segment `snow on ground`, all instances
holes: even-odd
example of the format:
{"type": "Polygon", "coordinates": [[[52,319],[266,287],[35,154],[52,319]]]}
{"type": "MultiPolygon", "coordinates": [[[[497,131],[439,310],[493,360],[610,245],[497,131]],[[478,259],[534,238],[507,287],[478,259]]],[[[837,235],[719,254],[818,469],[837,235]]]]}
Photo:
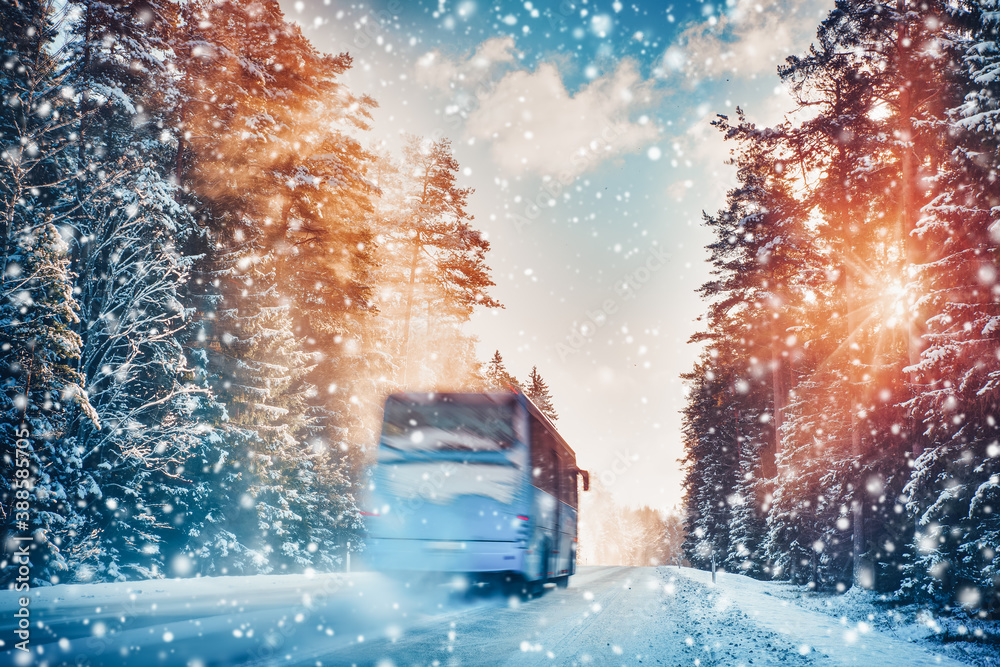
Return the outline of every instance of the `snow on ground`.
{"type": "Polygon", "coordinates": [[[947,614],[937,614],[934,609],[922,604],[893,604],[892,600],[877,593],[853,589],[842,595],[827,593],[813,593],[788,584],[775,588],[775,594],[795,597],[801,605],[848,621],[868,623],[878,630],[970,664],[984,667],[1000,665],[1000,622],[983,620],[972,616],[960,609],[953,609],[947,614]]]}
{"type": "Polygon", "coordinates": [[[371,578],[370,574],[307,574],[303,575],[268,575],[149,580],[115,583],[61,585],[33,588],[29,593],[32,626],[30,644],[34,651],[30,654],[13,650],[14,612],[23,593],[0,590],[0,665],[9,657],[14,664],[63,664],[69,659],[87,658],[85,664],[115,664],[125,647],[131,650],[139,646],[163,645],[182,640],[186,634],[206,635],[209,626],[222,623],[225,634],[232,634],[234,621],[270,610],[308,610],[348,588],[360,579],[371,578]]]}
{"type": "MultiPolygon", "coordinates": [[[[937,640],[933,629],[947,624],[893,616],[895,625],[878,621],[888,614],[866,595],[822,596],[801,587],[722,573],[714,585],[709,572],[674,568],[585,567],[572,578],[568,590],[550,588],[538,599],[520,600],[485,591],[460,596],[436,583],[399,582],[373,573],[253,576],[56,586],[32,590],[32,655],[13,651],[10,641],[0,648],[0,665],[146,665],[196,667],[295,665],[525,665],[623,665],[645,664],[741,667],[855,665],[898,667],[1000,665],[995,649],[979,644],[977,652],[961,653],[937,640]]],[[[8,641],[19,593],[0,591],[0,637],[8,641]]]]}
{"type": "MultiPolygon", "coordinates": [[[[109,631],[142,624],[144,618],[175,619],[219,615],[312,603],[316,597],[336,594],[355,578],[372,575],[305,574],[301,575],[265,575],[146,580],[116,583],[57,585],[32,588],[29,595],[34,630],[32,644],[37,645],[40,641],[87,635],[101,636],[109,631]]],[[[13,614],[23,593],[0,590],[0,642],[6,641],[14,622],[13,614]]],[[[10,648],[0,644],[0,649],[10,648]]]]}
{"type": "MultiPolygon", "coordinates": [[[[141,602],[142,606],[187,605],[193,600],[216,599],[220,605],[231,605],[242,599],[245,603],[281,600],[298,600],[304,594],[331,587],[339,588],[350,574],[303,574],[299,575],[268,575],[205,577],[182,579],[157,579],[114,583],[70,584],[32,588],[30,594],[31,606],[35,608],[44,606],[48,609],[121,605],[124,601],[141,602]]],[[[8,590],[0,592],[0,613],[15,610],[23,593],[8,590]]]]}
{"type": "Polygon", "coordinates": [[[995,645],[973,642],[943,644],[940,640],[944,621],[936,622],[925,609],[920,614],[913,607],[911,615],[876,606],[877,595],[855,591],[844,595],[814,593],[807,588],[782,582],[763,582],[738,574],[719,572],[716,584],[712,585],[710,572],[684,569],[672,571],[687,579],[704,585],[717,608],[735,607],[761,626],[773,630],[797,645],[801,654],[823,656],[823,664],[927,667],[934,665],[1000,665],[1000,649],[995,645]]]}
{"type": "Polygon", "coordinates": [[[752,665],[772,665],[793,666],[818,664],[812,655],[803,655],[796,643],[789,638],[769,628],[762,627],[758,620],[743,612],[727,597],[713,594],[697,576],[695,570],[661,567],[657,570],[668,598],[674,598],[668,607],[672,615],[688,634],[684,639],[685,644],[699,651],[685,664],[748,667],[752,665]]]}

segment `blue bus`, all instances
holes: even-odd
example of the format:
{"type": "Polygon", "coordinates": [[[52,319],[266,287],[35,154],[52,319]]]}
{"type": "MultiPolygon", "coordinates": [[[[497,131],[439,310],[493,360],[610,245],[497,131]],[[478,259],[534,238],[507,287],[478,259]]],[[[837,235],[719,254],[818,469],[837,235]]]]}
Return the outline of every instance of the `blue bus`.
{"type": "Polygon", "coordinates": [[[536,593],[549,580],[561,587],[567,586],[576,564],[579,480],[586,491],[589,487],[589,474],[577,467],[575,454],[548,419],[524,394],[512,393],[398,393],[387,397],[376,464],[372,477],[368,531],[368,559],[375,570],[399,573],[441,573],[466,575],[473,582],[499,583],[507,593],[536,593]]]}

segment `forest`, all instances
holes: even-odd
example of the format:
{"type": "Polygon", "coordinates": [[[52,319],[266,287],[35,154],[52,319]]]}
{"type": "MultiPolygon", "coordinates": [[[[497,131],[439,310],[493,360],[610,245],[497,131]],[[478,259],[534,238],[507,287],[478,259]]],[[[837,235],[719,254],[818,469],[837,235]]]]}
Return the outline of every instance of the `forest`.
{"type": "MultiPolygon", "coordinates": [[[[329,571],[342,568],[347,543],[363,543],[362,490],[385,394],[406,387],[522,390],[556,421],[552,398],[536,366],[522,383],[506,370],[500,352],[483,364],[465,325],[474,311],[504,307],[491,294],[490,245],[467,210],[470,196],[448,138],[408,136],[394,148],[370,138],[375,100],[342,84],[352,57],[321,53],[283,16],[276,0],[18,0],[0,3],[0,243],[0,435],[4,442],[0,488],[4,540],[31,537],[32,585],[177,576],[329,571]]],[[[700,289],[707,307],[694,339],[699,360],[684,378],[685,520],[617,506],[598,486],[581,548],[594,561],[658,564],[672,559],[681,540],[689,563],[842,591],[854,586],[995,615],[1000,611],[1000,427],[1000,254],[1000,4],[995,0],[836,2],[807,53],[787,59],[778,72],[797,103],[782,123],[759,128],[740,110],[713,123],[729,143],[738,181],[720,211],[705,216],[713,278],[700,289]]],[[[15,569],[4,567],[0,587],[11,584],[15,569]]]]}
{"type": "MultiPolygon", "coordinates": [[[[473,189],[462,186],[449,139],[406,136],[397,153],[368,137],[375,99],[354,93],[340,81],[353,59],[318,52],[272,0],[17,1],[0,3],[0,149],[0,210],[3,268],[0,285],[0,437],[5,442],[0,487],[4,540],[30,540],[31,585],[184,576],[342,570],[347,543],[363,544],[361,496],[386,394],[404,387],[510,391],[515,382],[498,353],[489,368],[475,359],[475,339],[462,328],[474,310],[503,307],[491,295],[490,246],[466,209],[473,189]]],[[[523,390],[555,418],[546,383],[534,368],[523,390]]],[[[4,567],[0,585],[10,586],[17,569],[4,567]]]]}
{"type": "Polygon", "coordinates": [[[712,279],[700,289],[707,308],[694,341],[702,346],[700,358],[685,379],[686,555],[698,566],[714,559],[728,569],[763,578],[786,579],[826,590],[873,589],[893,599],[931,601],[985,616],[1000,613],[1000,429],[997,424],[1000,395],[1000,181],[1000,7],[995,0],[926,2],[838,2],[821,24],[809,52],[788,58],[778,72],[797,103],[780,124],[758,128],[742,111],[714,122],[729,144],[739,179],[722,209],[703,218],[711,233],[712,279]]]}

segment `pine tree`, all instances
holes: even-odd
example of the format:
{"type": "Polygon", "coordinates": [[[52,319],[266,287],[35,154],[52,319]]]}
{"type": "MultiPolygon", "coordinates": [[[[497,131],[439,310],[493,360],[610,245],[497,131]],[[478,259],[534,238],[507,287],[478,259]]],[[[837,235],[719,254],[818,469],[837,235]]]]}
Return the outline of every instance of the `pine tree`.
{"type": "Polygon", "coordinates": [[[517,380],[506,370],[502,357],[497,349],[494,355],[488,364],[485,374],[485,378],[489,391],[495,391],[506,392],[519,387],[517,380]]]}
{"type": "Polygon", "coordinates": [[[156,575],[162,566],[161,535],[172,508],[171,499],[186,492],[187,483],[178,476],[198,431],[187,410],[192,394],[204,391],[186,383],[187,362],[181,346],[188,314],[180,300],[191,263],[180,248],[195,233],[193,221],[176,199],[176,188],[164,178],[163,151],[157,130],[148,127],[163,119],[155,111],[169,81],[161,54],[164,45],[151,27],[170,6],[151,2],[145,9],[131,3],[79,3],[71,10],[59,67],[65,87],[78,111],[70,126],[76,138],[62,173],[62,223],[71,234],[70,267],[80,316],[74,331],[81,338],[77,365],[94,411],[70,410],[64,437],[65,446],[75,449],[91,480],[72,491],[86,516],[86,525],[62,535],[67,550],[77,553],[72,576],[82,579],[156,575]]]}
{"type": "Polygon", "coordinates": [[[14,510],[22,489],[30,493],[29,510],[10,516],[4,531],[17,527],[21,536],[33,532],[33,585],[42,585],[72,578],[64,573],[76,567],[80,555],[71,536],[88,532],[88,522],[77,503],[80,491],[95,485],[93,477],[83,466],[80,449],[66,440],[66,409],[75,403],[92,421],[98,418],[90,404],[75,364],[80,354],[80,340],[72,327],[78,320],[68,271],[67,246],[53,225],[43,224],[23,231],[5,260],[0,307],[0,348],[4,364],[0,412],[3,416],[0,431],[12,446],[5,451],[2,468],[6,474],[0,491],[5,507],[14,510]]]}
{"type": "Polygon", "coordinates": [[[992,608],[1000,599],[1000,576],[995,555],[1000,545],[1000,523],[994,516],[1000,497],[999,432],[995,421],[998,409],[997,373],[989,363],[1000,346],[997,276],[998,255],[998,177],[1000,146],[1000,51],[997,47],[998,26],[996,2],[966,4],[960,16],[966,27],[952,38],[963,61],[951,79],[955,87],[948,125],[941,130],[947,138],[948,159],[940,165],[934,188],[937,195],[925,208],[917,230],[923,243],[936,251],[919,267],[915,277],[926,287],[919,309],[926,316],[927,348],[912,369],[922,390],[911,400],[911,418],[921,426],[924,452],[916,459],[912,479],[907,488],[908,508],[916,516],[917,530],[912,547],[914,558],[907,572],[904,590],[947,601],[963,590],[969,607],[992,608]]]}
{"type": "MultiPolygon", "coordinates": [[[[797,152],[807,174],[826,174],[810,188],[809,205],[822,215],[822,250],[829,257],[827,270],[840,282],[830,295],[835,301],[826,311],[842,314],[839,322],[820,335],[829,337],[831,357],[815,362],[834,372],[826,385],[851,397],[839,442],[849,443],[850,473],[834,485],[850,491],[854,583],[873,586],[878,560],[891,567],[892,558],[878,547],[898,532],[896,506],[907,473],[908,435],[897,428],[907,391],[904,371],[911,348],[907,315],[894,312],[904,303],[910,257],[907,239],[909,201],[900,201],[893,183],[901,180],[913,186],[921,165],[934,156],[925,143],[908,131],[933,104],[916,105],[905,90],[915,82],[899,78],[905,64],[912,65],[900,51],[916,37],[914,23],[935,17],[936,8],[926,4],[919,12],[903,12],[879,3],[839,3],[820,27],[817,44],[805,58],[791,58],[781,73],[799,95],[802,108],[813,108],[815,117],[789,132],[785,143],[797,152]],[[888,115],[872,113],[877,109],[888,109],[888,115]]],[[[931,81],[921,90],[932,93],[935,87],[931,81]]],[[[934,67],[926,67],[922,74],[933,77],[934,67]]]]}
{"type": "Polygon", "coordinates": [[[698,567],[709,567],[712,562],[721,563],[731,551],[735,551],[729,528],[733,518],[733,506],[740,473],[739,458],[739,412],[731,397],[737,389],[738,376],[733,365],[734,359],[717,350],[705,353],[691,372],[681,376],[686,384],[688,400],[683,411],[682,431],[684,440],[686,474],[683,487],[686,512],[684,554],[691,563],[698,567]]]}
{"type": "Polygon", "coordinates": [[[94,487],[93,477],[83,468],[79,449],[67,437],[67,414],[74,408],[93,422],[97,420],[77,366],[81,343],[77,330],[79,307],[74,294],[66,244],[57,228],[71,204],[64,189],[72,169],[67,154],[72,142],[69,129],[76,114],[71,101],[62,95],[63,70],[52,54],[57,32],[52,21],[53,6],[46,2],[25,2],[0,6],[0,57],[5,73],[0,79],[0,141],[5,147],[0,166],[0,212],[3,252],[0,294],[0,435],[8,446],[3,453],[0,498],[5,509],[4,541],[13,533],[32,534],[32,586],[70,580],[80,555],[71,536],[88,532],[87,519],[78,502],[80,490],[94,487]],[[32,500],[28,512],[17,511],[16,497],[29,487],[32,500]]]}
{"type": "MultiPolygon", "coordinates": [[[[737,124],[719,123],[728,136],[739,140],[736,163],[740,170],[740,187],[731,194],[730,207],[708,221],[718,235],[712,254],[721,276],[702,290],[713,302],[703,340],[723,343],[712,349],[732,355],[711,373],[734,381],[747,371],[748,394],[717,397],[721,405],[735,411],[737,461],[721,455],[735,444],[726,437],[710,448],[713,425],[698,426],[703,414],[719,408],[692,390],[685,431],[691,469],[688,485],[690,517],[689,550],[700,542],[719,551],[724,530],[714,530],[710,517],[728,514],[726,497],[741,500],[755,489],[730,475],[735,468],[742,479],[776,460],[772,502],[760,504],[767,512],[766,552],[777,568],[796,579],[841,581],[844,559],[850,557],[855,584],[894,587],[909,529],[899,500],[915,453],[922,447],[916,428],[906,428],[908,401],[916,385],[908,366],[921,344],[910,301],[923,288],[910,267],[933,254],[915,237],[920,207],[932,197],[924,179],[937,171],[943,103],[950,88],[940,75],[952,62],[948,36],[941,37],[951,14],[939,3],[839,2],[820,27],[815,44],[805,56],[791,58],[779,72],[791,87],[808,119],[758,131],[741,118],[737,124]],[[771,358],[772,401],[754,401],[753,367],[771,358]],[[757,418],[766,415],[775,421],[772,451],[759,425],[739,418],[747,410],[757,418]],[[705,480],[721,473],[721,481],[705,490],[705,480]],[[852,534],[849,548],[843,534],[845,522],[852,534]],[[751,302],[763,313],[741,312],[751,302]],[[742,225],[757,229],[745,235],[742,225]]],[[[747,505],[737,505],[728,537],[740,536],[736,548],[755,521],[747,505]]]]}
{"type": "MultiPolygon", "coordinates": [[[[493,284],[485,258],[490,246],[481,233],[471,226],[472,217],[465,208],[473,189],[457,187],[458,166],[449,140],[429,141],[410,135],[404,150],[400,197],[403,202],[390,219],[401,226],[387,231],[387,235],[405,254],[405,303],[402,307],[401,377],[400,384],[404,387],[414,382],[433,383],[433,361],[450,356],[438,339],[442,331],[454,331],[454,326],[467,320],[475,307],[501,307],[487,292],[493,284]],[[426,311],[420,354],[414,354],[418,346],[415,323],[418,309],[426,311]],[[418,370],[417,357],[427,371],[418,370]]],[[[460,336],[454,343],[465,348],[460,336]]]]}
{"type": "Polygon", "coordinates": [[[78,368],[86,379],[91,402],[100,417],[100,429],[78,415],[71,424],[71,434],[82,449],[86,466],[97,471],[98,486],[88,501],[95,526],[95,546],[92,571],[113,578],[126,576],[126,566],[144,576],[154,573],[156,547],[165,517],[160,513],[167,503],[157,499],[173,495],[172,487],[186,485],[176,474],[188,454],[189,438],[199,427],[184,415],[190,395],[205,391],[186,382],[187,362],[181,342],[188,318],[180,299],[191,262],[176,251],[191,231],[188,214],[174,199],[175,190],[151,167],[139,167],[133,172],[117,172],[111,182],[98,182],[90,193],[83,224],[88,231],[88,250],[79,256],[82,349],[78,368]]]}
{"type": "Polygon", "coordinates": [[[524,391],[525,395],[534,403],[539,410],[549,418],[553,423],[558,420],[558,415],[554,408],[549,390],[547,385],[537,370],[537,366],[533,366],[532,370],[529,375],[524,391]]]}
{"type": "Polygon", "coordinates": [[[210,234],[210,244],[198,270],[206,316],[204,326],[209,384],[227,410],[216,426],[221,436],[211,471],[223,484],[208,504],[215,508],[192,546],[202,555],[200,562],[219,571],[259,571],[335,565],[337,545],[361,527],[352,494],[350,447],[367,415],[358,410],[350,381],[370,375],[363,341],[363,319],[372,307],[369,291],[374,243],[367,225],[372,190],[365,176],[369,157],[350,132],[364,128],[373,100],[355,97],[337,80],[352,64],[348,55],[325,56],[314,49],[295,26],[284,20],[277,2],[188,4],[183,28],[171,37],[181,71],[178,120],[186,131],[177,143],[176,171],[210,234]],[[228,516],[224,509],[232,497],[241,498],[241,510],[228,516]],[[218,558],[212,558],[213,545],[222,545],[218,558]],[[338,119],[339,129],[331,129],[329,119],[338,119]]]}
{"type": "Polygon", "coordinates": [[[731,446],[738,454],[738,477],[724,501],[732,507],[727,565],[754,574],[768,569],[763,551],[765,533],[764,518],[772,496],[783,423],[791,361],[802,355],[793,331],[798,329],[796,320],[790,316],[806,292],[797,271],[805,264],[815,262],[817,253],[803,227],[804,214],[798,201],[792,196],[788,183],[788,156],[772,144],[772,133],[759,131],[738,109],[738,124],[732,125],[727,117],[720,117],[715,126],[740,145],[732,162],[738,169],[739,186],[728,193],[728,206],[714,216],[706,216],[705,222],[717,239],[709,246],[714,278],[699,290],[709,304],[706,330],[694,336],[692,342],[709,342],[716,353],[724,349],[736,354],[745,368],[739,370],[731,396],[736,432],[731,446]]]}

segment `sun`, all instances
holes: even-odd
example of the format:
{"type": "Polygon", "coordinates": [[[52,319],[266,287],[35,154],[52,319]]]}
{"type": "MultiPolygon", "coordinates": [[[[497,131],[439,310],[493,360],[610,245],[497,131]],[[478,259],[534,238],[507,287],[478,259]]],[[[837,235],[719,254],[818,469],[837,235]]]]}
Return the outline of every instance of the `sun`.
{"type": "Polygon", "coordinates": [[[902,281],[897,279],[889,283],[883,292],[880,301],[881,320],[887,328],[893,328],[906,322],[907,300],[908,292],[902,281]]]}

